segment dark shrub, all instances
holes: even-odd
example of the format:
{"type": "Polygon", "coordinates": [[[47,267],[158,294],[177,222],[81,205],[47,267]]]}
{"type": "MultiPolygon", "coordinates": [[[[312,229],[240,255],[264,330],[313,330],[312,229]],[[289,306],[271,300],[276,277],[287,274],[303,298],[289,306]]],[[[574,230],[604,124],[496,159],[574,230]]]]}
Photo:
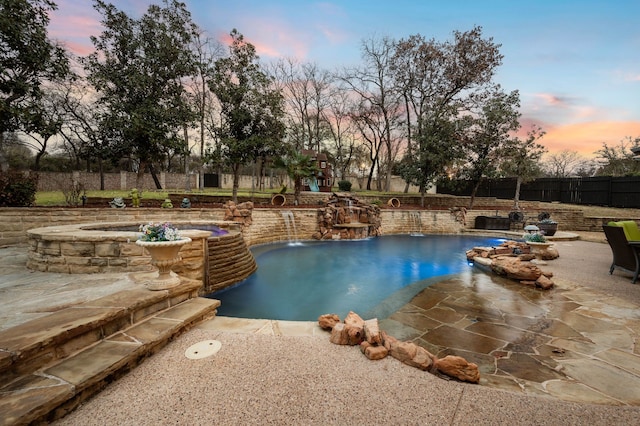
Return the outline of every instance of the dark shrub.
{"type": "Polygon", "coordinates": [[[14,171],[10,171],[5,173],[0,173],[0,207],[24,207],[33,205],[35,201],[35,196],[37,189],[38,176],[34,174],[29,175],[21,172],[14,171]]]}
{"type": "Polygon", "coordinates": [[[348,192],[351,190],[352,184],[350,181],[346,180],[340,180],[338,183],[339,190],[341,191],[348,192]]]}

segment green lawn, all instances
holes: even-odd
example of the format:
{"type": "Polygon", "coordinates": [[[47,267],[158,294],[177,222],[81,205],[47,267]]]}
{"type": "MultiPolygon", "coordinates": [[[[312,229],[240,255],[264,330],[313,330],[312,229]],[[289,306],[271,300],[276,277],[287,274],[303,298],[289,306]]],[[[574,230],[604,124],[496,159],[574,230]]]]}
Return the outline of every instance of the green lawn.
{"type": "MultiPolygon", "coordinates": [[[[65,196],[62,191],[40,191],[36,193],[35,206],[43,207],[52,206],[66,206],[65,196]]],[[[112,198],[117,197],[130,198],[130,191],[124,190],[107,190],[103,191],[96,190],[92,191],[86,191],[87,198],[112,198]]],[[[170,190],[147,190],[142,193],[142,199],[156,199],[163,200],[168,197],[168,193],[183,193],[185,190],[174,189],[170,190]]],[[[227,196],[232,197],[232,190],[226,189],[209,188],[204,190],[193,190],[189,193],[195,195],[201,194],[227,196]]],[[[238,191],[238,196],[270,199],[272,195],[279,191],[273,188],[273,190],[261,192],[253,192],[246,190],[242,190],[238,191]]],[[[350,191],[355,195],[361,195],[387,197],[397,195],[402,195],[402,193],[389,193],[373,191],[359,190],[350,191]]],[[[334,191],[339,192],[337,186],[334,191]]],[[[293,193],[290,189],[287,193],[293,193]]]]}
{"type": "MultiPolygon", "coordinates": [[[[65,206],[66,202],[65,197],[62,191],[40,191],[36,193],[35,206],[43,207],[52,206],[65,206]]],[[[102,191],[97,190],[93,191],[86,191],[87,198],[113,198],[117,197],[130,198],[130,191],[122,190],[108,190],[102,191]]],[[[165,190],[155,191],[144,191],[142,194],[142,199],[156,199],[163,200],[168,197],[168,193],[183,193],[183,190],[165,190]]],[[[195,190],[188,193],[193,195],[204,194],[209,195],[232,196],[232,190],[222,189],[208,189],[206,190],[195,190]]],[[[243,197],[250,196],[269,199],[276,191],[262,192],[255,192],[240,190],[237,195],[243,197]]]]}

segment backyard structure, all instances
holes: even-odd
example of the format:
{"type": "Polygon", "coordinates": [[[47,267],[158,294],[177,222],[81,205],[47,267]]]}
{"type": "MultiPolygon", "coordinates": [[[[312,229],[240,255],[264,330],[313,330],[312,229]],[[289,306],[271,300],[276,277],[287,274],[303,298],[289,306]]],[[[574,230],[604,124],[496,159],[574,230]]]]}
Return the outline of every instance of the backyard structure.
{"type": "Polygon", "coordinates": [[[302,154],[311,158],[311,159],[315,164],[318,171],[316,172],[315,176],[305,181],[306,181],[303,187],[303,191],[324,192],[331,192],[334,184],[333,177],[333,172],[331,164],[328,161],[327,155],[323,153],[318,153],[312,150],[302,150],[302,154]]]}

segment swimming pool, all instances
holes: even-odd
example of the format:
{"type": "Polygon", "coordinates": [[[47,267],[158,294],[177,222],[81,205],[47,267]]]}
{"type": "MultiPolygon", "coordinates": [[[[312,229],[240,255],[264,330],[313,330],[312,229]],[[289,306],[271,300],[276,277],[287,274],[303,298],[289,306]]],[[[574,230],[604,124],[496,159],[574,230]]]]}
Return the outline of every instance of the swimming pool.
{"type": "Polygon", "coordinates": [[[321,314],[336,313],[343,319],[351,309],[366,318],[385,318],[430,284],[440,280],[447,275],[458,274],[470,268],[466,260],[465,251],[475,246],[498,246],[502,239],[448,235],[427,235],[423,236],[391,235],[364,240],[312,241],[294,244],[282,243],[261,245],[251,248],[258,265],[257,272],[237,285],[209,295],[222,302],[217,315],[246,318],[284,320],[315,321],[321,314]]]}

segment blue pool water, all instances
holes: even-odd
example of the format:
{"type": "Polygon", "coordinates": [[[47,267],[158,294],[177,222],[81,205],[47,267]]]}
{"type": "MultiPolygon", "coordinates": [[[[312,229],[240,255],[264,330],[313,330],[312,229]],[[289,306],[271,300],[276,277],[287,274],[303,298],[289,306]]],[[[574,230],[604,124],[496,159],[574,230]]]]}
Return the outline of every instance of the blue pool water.
{"type": "Polygon", "coordinates": [[[336,313],[343,319],[350,309],[364,317],[383,318],[387,316],[432,282],[434,278],[460,273],[470,268],[466,260],[465,251],[475,246],[498,246],[501,240],[490,238],[466,237],[450,235],[428,235],[422,236],[394,235],[354,241],[311,241],[292,245],[285,243],[269,244],[251,248],[259,267],[257,272],[236,286],[208,295],[221,301],[218,315],[245,318],[314,321],[322,314],[336,313]],[[388,302],[394,298],[399,300],[395,305],[388,302]]]}

